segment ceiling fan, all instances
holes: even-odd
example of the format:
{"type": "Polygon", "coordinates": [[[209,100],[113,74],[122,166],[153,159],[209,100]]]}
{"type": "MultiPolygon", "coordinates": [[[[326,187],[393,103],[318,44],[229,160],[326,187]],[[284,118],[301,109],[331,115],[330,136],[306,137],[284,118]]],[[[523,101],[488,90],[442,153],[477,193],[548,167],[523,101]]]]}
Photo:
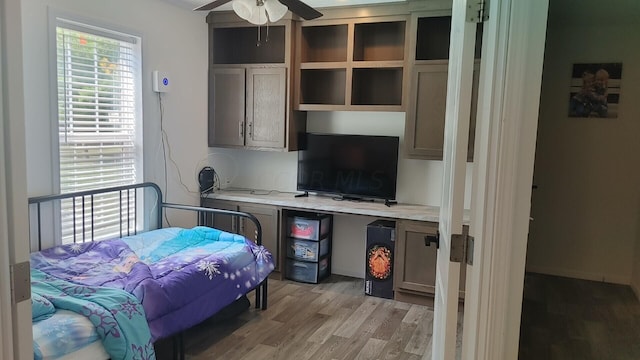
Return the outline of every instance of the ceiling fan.
{"type": "Polygon", "coordinates": [[[267,22],[274,22],[280,20],[288,10],[306,20],[311,20],[323,16],[321,13],[299,0],[215,0],[194,9],[195,11],[202,10],[212,10],[231,1],[235,13],[242,18],[254,24],[261,25],[267,22]]]}

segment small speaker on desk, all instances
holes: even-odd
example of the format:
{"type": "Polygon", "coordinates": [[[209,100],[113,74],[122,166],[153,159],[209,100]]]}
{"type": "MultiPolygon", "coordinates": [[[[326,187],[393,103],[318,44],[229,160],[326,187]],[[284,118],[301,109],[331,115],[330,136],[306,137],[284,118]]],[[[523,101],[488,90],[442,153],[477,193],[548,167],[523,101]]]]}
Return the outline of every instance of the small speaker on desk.
{"type": "Polygon", "coordinates": [[[200,193],[202,194],[209,193],[213,192],[215,183],[216,173],[214,169],[210,167],[204,167],[199,173],[198,179],[200,188],[200,193]]]}

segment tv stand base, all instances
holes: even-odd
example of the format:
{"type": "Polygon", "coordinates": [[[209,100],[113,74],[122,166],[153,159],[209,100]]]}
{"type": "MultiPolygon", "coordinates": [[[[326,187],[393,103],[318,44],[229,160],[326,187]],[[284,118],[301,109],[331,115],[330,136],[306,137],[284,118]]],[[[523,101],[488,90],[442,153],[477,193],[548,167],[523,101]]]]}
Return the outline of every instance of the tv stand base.
{"type": "Polygon", "coordinates": [[[385,204],[388,208],[389,207],[392,205],[396,205],[398,201],[385,199],[385,204]]]}
{"type": "Polygon", "coordinates": [[[295,198],[306,197],[310,196],[309,195],[309,194],[306,190],[304,193],[300,194],[298,194],[294,195],[295,198]]]}

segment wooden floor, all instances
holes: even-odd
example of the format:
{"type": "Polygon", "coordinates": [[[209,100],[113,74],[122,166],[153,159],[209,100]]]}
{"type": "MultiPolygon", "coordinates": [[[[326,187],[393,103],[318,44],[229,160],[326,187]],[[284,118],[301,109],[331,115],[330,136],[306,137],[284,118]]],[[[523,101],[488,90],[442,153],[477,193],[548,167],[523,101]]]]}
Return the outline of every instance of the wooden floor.
{"type": "MultiPolygon", "coordinates": [[[[186,359],[260,360],[264,359],[291,360],[318,359],[424,359],[430,359],[433,316],[433,308],[363,295],[363,280],[333,275],[322,283],[317,285],[285,281],[269,280],[269,308],[264,311],[251,308],[236,318],[218,322],[208,321],[185,332],[186,359]]],[[[640,303],[628,286],[617,285],[536,274],[526,274],[525,282],[519,358],[523,360],[590,359],[640,360],[640,303]]],[[[158,345],[158,360],[171,359],[171,346],[166,342],[158,345]]],[[[463,313],[459,313],[457,357],[460,353],[463,313]]]]}
{"type": "MultiPolygon", "coordinates": [[[[350,359],[422,359],[422,355],[431,352],[431,340],[433,317],[433,308],[364,295],[363,280],[333,275],[318,285],[273,280],[269,280],[269,305],[266,311],[257,310],[252,307],[237,318],[218,323],[206,322],[188,331],[185,336],[187,359],[223,359],[227,360],[242,359],[252,360],[269,359],[350,359]]],[[[158,350],[159,359],[170,359],[170,348],[160,346],[158,350]]]]}
{"type": "Polygon", "coordinates": [[[550,359],[610,360],[640,359],[640,303],[630,288],[626,286],[537,274],[526,274],[520,340],[520,359],[550,359]]]}

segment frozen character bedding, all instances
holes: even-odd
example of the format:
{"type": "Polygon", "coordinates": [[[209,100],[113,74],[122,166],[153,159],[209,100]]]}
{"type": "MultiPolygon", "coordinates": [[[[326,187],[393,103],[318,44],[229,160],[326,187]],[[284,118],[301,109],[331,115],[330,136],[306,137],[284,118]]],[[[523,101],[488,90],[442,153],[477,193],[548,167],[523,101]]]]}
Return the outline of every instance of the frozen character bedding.
{"type": "MultiPolygon", "coordinates": [[[[38,287],[44,278],[69,283],[79,287],[106,289],[130,295],[126,300],[118,299],[112,306],[134,301],[140,305],[149,329],[151,343],[174,334],[198,324],[260,285],[274,269],[274,262],[269,251],[242,236],[206,227],[199,226],[191,229],[169,228],[155,230],[119,239],[96,242],[78,243],[54,247],[31,254],[32,272],[37,276],[31,280],[38,287]]],[[[38,320],[46,319],[48,310],[34,307],[34,327],[38,320]]],[[[130,346],[132,352],[149,349],[143,339],[134,339],[135,349],[130,346]]],[[[74,310],[59,306],[45,294],[44,299],[50,301],[54,309],[74,310]]],[[[111,357],[126,359],[128,354],[111,357]]],[[[103,335],[98,331],[99,337],[104,341],[103,335]]]]}

